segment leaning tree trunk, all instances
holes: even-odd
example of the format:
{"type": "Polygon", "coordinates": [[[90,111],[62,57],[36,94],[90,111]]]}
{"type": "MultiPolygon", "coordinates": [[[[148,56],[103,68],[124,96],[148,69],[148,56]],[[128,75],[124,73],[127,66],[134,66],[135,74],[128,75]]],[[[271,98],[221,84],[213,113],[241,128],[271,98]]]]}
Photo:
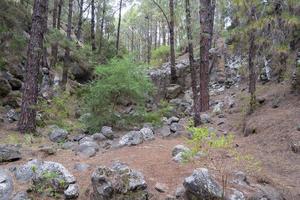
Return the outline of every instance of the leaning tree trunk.
{"type": "MultiPolygon", "coordinates": [[[[62,73],[61,87],[63,91],[64,89],[65,91],[67,82],[68,76],[68,72],[71,60],[70,59],[70,48],[68,44],[65,50],[64,60],[63,75],[62,73]]],[[[70,42],[71,40],[72,22],[72,14],[73,4],[73,0],[69,0],[68,17],[67,35],[67,38],[70,42]]]]}
{"type": "MultiPolygon", "coordinates": [[[[249,76],[249,84],[250,102],[250,106],[249,110],[250,114],[254,112],[256,101],[256,94],[255,96],[256,88],[256,75],[254,63],[255,58],[256,54],[255,43],[255,30],[253,29],[249,31],[249,47],[248,58],[249,76]]],[[[255,14],[256,10],[254,6],[251,10],[251,21],[255,20],[255,14]]]]}
{"type": "Polygon", "coordinates": [[[95,33],[95,1],[93,0],[91,2],[91,41],[92,51],[95,51],[96,49],[95,33]]]}
{"type": "Polygon", "coordinates": [[[188,42],[188,46],[189,58],[191,73],[192,86],[194,105],[193,104],[194,116],[194,124],[195,126],[199,126],[201,122],[200,113],[199,94],[199,92],[197,86],[198,85],[197,74],[196,64],[194,60],[193,43],[192,31],[191,24],[191,17],[190,4],[190,0],[185,0],[186,12],[186,27],[188,42]]]}
{"type": "Polygon", "coordinates": [[[169,29],[170,37],[170,54],[171,72],[171,83],[175,84],[177,82],[177,78],[175,64],[176,66],[175,59],[176,59],[175,54],[175,38],[174,27],[175,22],[174,5],[174,0],[169,0],[170,18],[170,25],[169,29]]]}
{"type": "Polygon", "coordinates": [[[33,10],[31,31],[29,44],[28,48],[27,57],[25,76],[23,90],[21,112],[20,119],[18,123],[18,128],[21,133],[31,133],[36,131],[36,107],[38,95],[38,86],[39,66],[43,53],[43,43],[44,35],[46,30],[45,27],[47,24],[48,4],[48,0],[35,0],[33,10]]]}
{"type": "Polygon", "coordinates": [[[76,36],[77,40],[80,40],[81,38],[82,25],[83,21],[82,19],[83,15],[83,8],[84,0],[80,0],[79,11],[78,23],[77,27],[76,36]]]}
{"type": "Polygon", "coordinates": [[[120,31],[121,25],[122,9],[122,5],[123,1],[121,0],[120,0],[119,9],[119,16],[118,23],[117,36],[116,47],[116,51],[117,55],[119,54],[120,42],[120,31]]]}
{"type": "Polygon", "coordinates": [[[201,29],[200,38],[200,96],[199,100],[200,100],[201,111],[204,112],[208,110],[209,110],[209,51],[211,47],[212,40],[213,26],[213,14],[214,16],[213,1],[211,0],[200,0],[200,25],[201,29]]]}
{"type": "MultiPolygon", "coordinates": [[[[57,62],[58,46],[57,40],[56,42],[55,40],[51,47],[51,58],[50,65],[52,68],[55,67],[55,66],[57,62]]],[[[58,9],[58,0],[54,0],[53,9],[52,24],[52,28],[55,30],[57,27],[58,9]]]]}

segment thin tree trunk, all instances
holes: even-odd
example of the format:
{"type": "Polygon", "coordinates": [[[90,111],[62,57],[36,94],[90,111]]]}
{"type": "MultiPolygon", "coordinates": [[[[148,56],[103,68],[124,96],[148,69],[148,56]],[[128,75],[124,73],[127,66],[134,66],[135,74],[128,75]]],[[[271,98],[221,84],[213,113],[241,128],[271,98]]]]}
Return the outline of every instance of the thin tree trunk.
{"type": "MultiPolygon", "coordinates": [[[[256,97],[255,93],[256,89],[256,75],[254,63],[255,58],[256,54],[255,50],[255,30],[250,30],[249,33],[249,47],[248,58],[249,76],[249,84],[250,102],[250,108],[249,110],[250,114],[254,112],[256,101],[256,97]]],[[[251,21],[255,20],[255,14],[256,10],[254,6],[252,9],[251,7],[251,21]]]]}
{"type": "Polygon", "coordinates": [[[100,39],[99,46],[99,50],[98,50],[101,55],[102,51],[103,41],[104,29],[104,25],[106,10],[106,0],[103,0],[102,12],[102,16],[100,28],[100,39]]]}
{"type": "Polygon", "coordinates": [[[174,0],[169,0],[170,18],[170,25],[169,29],[170,35],[170,54],[171,72],[171,83],[174,84],[177,82],[176,68],[175,67],[176,63],[175,58],[176,60],[175,53],[175,41],[174,34],[175,36],[174,30],[175,22],[174,5],[174,0]]]}
{"type": "Polygon", "coordinates": [[[60,0],[58,6],[58,12],[57,27],[59,31],[61,27],[61,16],[63,4],[64,0],[60,0]]]}
{"type": "Polygon", "coordinates": [[[213,24],[213,11],[214,13],[213,5],[213,1],[211,0],[200,0],[200,25],[201,29],[200,38],[200,89],[200,96],[199,101],[200,99],[201,112],[205,112],[205,111],[209,110],[209,51],[211,47],[212,42],[213,24]]]}
{"type": "MultiPolygon", "coordinates": [[[[70,48],[68,45],[65,50],[64,60],[64,64],[62,77],[61,86],[62,90],[65,90],[66,88],[67,81],[68,77],[68,72],[70,64],[70,48]]],[[[72,18],[73,4],[73,0],[69,0],[68,15],[67,35],[67,38],[70,42],[71,40],[72,22],[72,18]]]]}
{"type": "Polygon", "coordinates": [[[32,133],[36,131],[36,109],[35,107],[37,103],[38,93],[38,86],[39,66],[43,52],[43,43],[44,35],[46,30],[45,26],[47,26],[48,4],[48,0],[35,0],[34,3],[32,19],[32,25],[27,55],[26,70],[23,90],[21,112],[20,119],[18,123],[18,128],[21,133],[32,133]]]}
{"type": "MultiPolygon", "coordinates": [[[[51,56],[52,54],[51,58],[50,65],[53,69],[54,68],[57,62],[58,47],[58,43],[56,41],[52,44],[51,49],[51,56]]],[[[54,0],[53,10],[52,27],[53,29],[57,29],[57,25],[58,11],[58,0],[54,0]]]]}
{"type": "Polygon", "coordinates": [[[95,33],[95,1],[93,0],[91,2],[91,41],[92,51],[95,51],[96,49],[95,33]]]}
{"type": "Polygon", "coordinates": [[[79,11],[79,16],[77,28],[76,35],[77,40],[80,40],[81,38],[82,24],[83,20],[82,22],[83,12],[83,8],[84,0],[80,0],[79,11]]]}
{"type": "Polygon", "coordinates": [[[148,17],[147,15],[147,23],[148,29],[147,33],[148,31],[147,38],[147,63],[150,64],[151,58],[151,47],[152,43],[151,34],[150,19],[149,15],[148,17]]]}
{"type": "Polygon", "coordinates": [[[197,73],[196,64],[194,60],[193,43],[191,20],[190,1],[191,0],[185,0],[186,12],[186,27],[188,42],[189,62],[190,62],[191,74],[192,86],[194,105],[193,104],[194,114],[194,124],[195,126],[199,126],[201,123],[200,112],[199,95],[199,91],[197,87],[198,83],[197,77],[197,73]]]}
{"type": "Polygon", "coordinates": [[[162,23],[162,40],[163,46],[166,46],[166,36],[165,25],[166,24],[162,23]]]}
{"type": "Polygon", "coordinates": [[[117,34],[116,49],[117,55],[119,54],[120,42],[120,34],[121,24],[122,10],[122,6],[123,0],[120,0],[119,9],[119,14],[118,23],[117,34]]]}

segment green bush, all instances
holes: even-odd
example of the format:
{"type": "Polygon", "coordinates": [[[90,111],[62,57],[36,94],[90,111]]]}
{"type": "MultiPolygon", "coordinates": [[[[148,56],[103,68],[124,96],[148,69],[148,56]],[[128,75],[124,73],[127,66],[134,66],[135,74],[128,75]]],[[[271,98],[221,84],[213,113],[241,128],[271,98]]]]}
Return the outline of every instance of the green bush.
{"type": "Polygon", "coordinates": [[[128,58],[124,59],[112,59],[110,64],[98,66],[95,71],[99,78],[84,88],[83,100],[86,111],[91,114],[86,118],[85,122],[90,131],[97,131],[103,125],[115,125],[122,122],[122,120],[128,121],[130,117],[139,118],[141,112],[138,110],[143,110],[147,96],[152,92],[153,87],[142,66],[138,66],[128,58]],[[120,101],[124,100],[129,101],[133,103],[137,109],[134,115],[123,114],[117,111],[120,101]]]}
{"type": "Polygon", "coordinates": [[[169,46],[160,46],[160,47],[152,51],[152,56],[151,65],[156,66],[158,66],[165,62],[167,62],[170,55],[170,50],[169,46]]]}

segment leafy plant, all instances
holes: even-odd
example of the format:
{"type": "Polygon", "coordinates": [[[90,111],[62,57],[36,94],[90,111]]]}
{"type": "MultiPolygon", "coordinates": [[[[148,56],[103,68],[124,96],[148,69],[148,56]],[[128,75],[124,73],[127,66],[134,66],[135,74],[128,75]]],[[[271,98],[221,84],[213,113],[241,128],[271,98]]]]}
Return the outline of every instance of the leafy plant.
{"type": "Polygon", "coordinates": [[[106,65],[98,66],[95,71],[99,78],[84,88],[83,100],[84,104],[83,105],[86,109],[87,113],[91,114],[86,118],[85,122],[88,128],[92,131],[98,130],[100,126],[107,124],[114,125],[122,119],[126,119],[133,117],[137,118],[140,113],[136,111],[143,109],[148,95],[153,91],[153,87],[146,74],[143,67],[135,64],[128,58],[123,59],[114,59],[106,65]],[[130,114],[122,113],[118,108],[122,105],[122,101],[130,102],[136,110],[135,114],[130,114]]]}
{"type": "Polygon", "coordinates": [[[160,47],[154,50],[153,49],[152,56],[151,64],[155,66],[158,66],[165,62],[167,62],[170,54],[170,51],[168,46],[160,46],[160,47]]]}
{"type": "Polygon", "coordinates": [[[212,149],[224,149],[229,148],[232,144],[234,137],[232,134],[230,134],[226,136],[222,135],[223,136],[217,136],[215,132],[210,131],[207,127],[194,127],[190,125],[188,129],[192,134],[192,138],[188,140],[188,142],[192,147],[191,151],[185,152],[184,152],[183,156],[183,160],[188,161],[192,159],[199,151],[206,152],[211,150],[212,149]]]}

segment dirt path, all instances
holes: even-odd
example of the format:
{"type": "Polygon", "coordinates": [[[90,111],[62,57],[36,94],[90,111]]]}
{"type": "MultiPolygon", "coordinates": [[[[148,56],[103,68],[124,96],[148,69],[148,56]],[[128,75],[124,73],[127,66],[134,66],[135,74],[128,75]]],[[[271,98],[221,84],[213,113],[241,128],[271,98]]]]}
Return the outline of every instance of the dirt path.
{"type": "MultiPolygon", "coordinates": [[[[291,138],[300,140],[300,133],[295,129],[300,123],[300,98],[290,94],[285,86],[279,87],[276,85],[272,90],[270,86],[259,88],[259,92],[258,96],[262,96],[266,98],[266,102],[257,108],[256,112],[250,116],[244,117],[245,96],[247,96],[247,91],[242,91],[236,88],[227,90],[221,95],[212,96],[212,101],[223,100],[230,94],[235,93],[235,106],[231,109],[225,109],[223,119],[216,116],[212,117],[213,124],[208,124],[220,133],[233,133],[235,137],[232,150],[213,150],[209,152],[209,156],[197,161],[192,162],[185,164],[179,164],[172,161],[171,153],[174,146],[185,143],[186,139],[182,137],[167,139],[163,139],[157,136],[154,141],[146,142],[140,145],[131,147],[127,147],[99,152],[95,157],[89,158],[84,158],[76,156],[74,152],[65,150],[58,150],[56,155],[45,157],[38,151],[36,147],[30,147],[28,151],[24,151],[25,157],[20,161],[1,166],[7,168],[14,165],[24,163],[33,158],[58,162],[64,165],[69,171],[75,175],[81,188],[80,199],[86,200],[88,191],[91,183],[90,177],[95,168],[102,165],[110,166],[112,162],[117,160],[126,163],[132,168],[141,171],[144,175],[150,191],[153,195],[152,199],[157,200],[164,199],[168,194],[173,195],[177,187],[182,185],[184,178],[190,175],[195,168],[204,167],[210,169],[219,181],[222,176],[231,174],[236,171],[245,171],[252,182],[263,182],[270,183],[275,186],[282,188],[286,196],[287,200],[296,200],[300,198],[300,159],[299,154],[295,154],[290,150],[289,143],[291,138]],[[246,138],[242,135],[244,123],[254,125],[257,133],[246,138]],[[84,172],[78,172],[74,168],[75,163],[85,163],[91,165],[90,169],[84,172]],[[157,182],[162,183],[167,185],[169,189],[164,193],[157,192],[154,187],[157,182]],[[272,108],[272,102],[274,98],[284,98],[284,101],[281,101],[278,108],[272,108]]],[[[5,127],[1,127],[0,139],[3,140],[13,132],[14,125],[10,125],[5,127]]]]}

